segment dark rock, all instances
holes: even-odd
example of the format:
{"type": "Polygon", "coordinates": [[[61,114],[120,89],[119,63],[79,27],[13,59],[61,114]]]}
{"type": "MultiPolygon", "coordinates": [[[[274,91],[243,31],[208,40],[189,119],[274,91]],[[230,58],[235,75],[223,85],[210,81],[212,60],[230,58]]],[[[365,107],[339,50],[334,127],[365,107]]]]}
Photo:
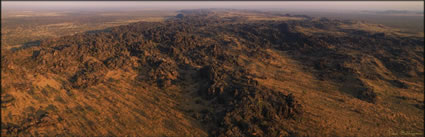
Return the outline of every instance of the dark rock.
{"type": "Polygon", "coordinates": [[[362,89],[359,93],[358,98],[362,100],[366,101],[370,103],[376,103],[377,99],[377,95],[372,89],[368,88],[366,88],[362,89]]]}

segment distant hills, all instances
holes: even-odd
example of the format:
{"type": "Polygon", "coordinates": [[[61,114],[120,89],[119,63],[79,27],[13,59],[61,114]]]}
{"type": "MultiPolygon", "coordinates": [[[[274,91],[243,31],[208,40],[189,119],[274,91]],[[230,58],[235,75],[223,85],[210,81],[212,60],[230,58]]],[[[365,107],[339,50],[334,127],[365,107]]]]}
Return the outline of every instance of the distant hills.
{"type": "Polygon", "coordinates": [[[424,13],[424,11],[418,11],[402,10],[392,10],[378,11],[374,11],[364,10],[363,12],[373,13],[380,14],[399,14],[414,15],[423,15],[424,13]]]}

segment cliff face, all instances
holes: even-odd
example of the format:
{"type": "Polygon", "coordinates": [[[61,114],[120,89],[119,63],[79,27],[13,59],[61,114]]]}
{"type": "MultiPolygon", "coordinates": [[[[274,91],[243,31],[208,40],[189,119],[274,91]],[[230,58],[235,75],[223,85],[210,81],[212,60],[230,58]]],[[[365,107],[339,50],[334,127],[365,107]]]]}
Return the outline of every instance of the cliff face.
{"type": "Polygon", "coordinates": [[[424,43],[423,38],[369,30],[347,28],[358,22],[322,19],[300,16],[281,15],[266,18],[234,17],[210,11],[199,11],[184,11],[176,17],[160,23],[147,23],[143,22],[112,28],[105,32],[88,33],[42,41],[41,45],[19,50],[2,56],[2,134],[23,136],[30,135],[104,135],[173,136],[338,136],[344,135],[355,136],[387,136],[404,131],[423,133],[423,113],[424,43]]]}

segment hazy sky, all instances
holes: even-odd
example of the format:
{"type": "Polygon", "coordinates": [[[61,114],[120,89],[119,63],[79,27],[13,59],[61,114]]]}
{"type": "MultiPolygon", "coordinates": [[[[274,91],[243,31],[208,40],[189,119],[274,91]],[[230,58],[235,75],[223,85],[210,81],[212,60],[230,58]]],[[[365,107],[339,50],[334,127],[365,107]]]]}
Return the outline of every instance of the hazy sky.
{"type": "Polygon", "coordinates": [[[2,1],[2,10],[8,10],[17,9],[26,10],[49,9],[61,10],[94,9],[182,9],[205,8],[234,8],[238,9],[242,8],[251,9],[259,8],[282,9],[294,9],[325,10],[418,10],[423,11],[424,1],[406,1],[408,2],[394,1],[377,2],[369,1],[340,1],[336,2],[324,1],[310,2],[279,1],[259,2],[237,1],[219,2],[221,1],[206,2],[196,1],[192,2],[182,1],[160,2],[143,1],[125,2],[112,1],[84,2],[81,1],[77,2],[62,1],[48,2],[37,1],[23,2],[13,2],[9,1],[5,2],[2,1]]]}

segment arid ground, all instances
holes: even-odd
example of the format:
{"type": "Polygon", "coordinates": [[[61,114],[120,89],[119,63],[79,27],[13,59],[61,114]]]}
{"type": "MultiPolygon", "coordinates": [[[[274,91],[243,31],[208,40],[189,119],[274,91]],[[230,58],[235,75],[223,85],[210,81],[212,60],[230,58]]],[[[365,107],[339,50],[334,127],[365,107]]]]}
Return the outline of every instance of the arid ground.
{"type": "Polygon", "coordinates": [[[388,25],[365,21],[319,17],[308,15],[280,13],[275,11],[262,11],[219,9],[161,11],[117,13],[96,13],[85,15],[70,13],[31,12],[11,13],[2,19],[1,90],[1,136],[177,136],[189,136],[198,137],[207,136],[230,137],[261,136],[267,137],[294,136],[424,136],[424,32],[414,32],[388,25]]]}

